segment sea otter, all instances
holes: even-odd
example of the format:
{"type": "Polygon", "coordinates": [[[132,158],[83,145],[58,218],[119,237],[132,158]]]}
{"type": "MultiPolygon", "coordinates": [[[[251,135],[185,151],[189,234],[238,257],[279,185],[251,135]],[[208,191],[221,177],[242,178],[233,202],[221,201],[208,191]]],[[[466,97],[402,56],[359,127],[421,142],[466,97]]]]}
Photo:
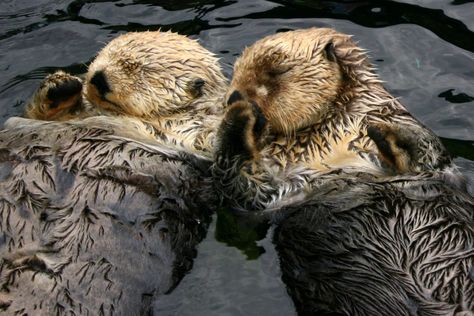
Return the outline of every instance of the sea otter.
{"type": "Polygon", "coordinates": [[[155,299],[173,289],[192,265],[196,245],[205,235],[215,200],[208,172],[211,161],[208,130],[222,109],[222,97],[226,84],[215,56],[187,37],[171,33],[147,32],[122,35],[105,47],[90,67],[84,81],[62,72],[54,74],[45,80],[28,108],[27,116],[47,120],[66,120],[59,123],[20,118],[9,118],[0,134],[0,310],[7,314],[43,315],[88,314],[94,315],[113,314],[128,315],[152,313],[155,299]]]}
{"type": "Polygon", "coordinates": [[[314,28],[272,35],[247,48],[235,64],[234,74],[227,97],[228,108],[218,132],[214,170],[216,189],[224,193],[231,205],[269,217],[276,225],[274,240],[280,259],[283,279],[300,315],[474,315],[474,200],[464,188],[463,181],[438,138],[408,113],[403,106],[384,89],[363,51],[348,36],[332,30],[314,28]]]}
{"type": "Polygon", "coordinates": [[[410,114],[399,101],[386,91],[364,52],[348,36],[327,28],[313,28],[277,34],[261,39],[245,50],[235,63],[233,77],[226,97],[228,109],[218,131],[214,171],[215,177],[226,196],[244,208],[264,208],[312,183],[311,171],[325,172],[340,168],[351,168],[382,176],[441,169],[456,173],[452,161],[439,138],[410,114]],[[416,138],[404,136],[399,130],[417,134],[416,138]]]}
{"type": "Polygon", "coordinates": [[[58,121],[75,119],[98,115],[133,117],[153,127],[155,135],[161,141],[166,143],[203,151],[210,151],[213,133],[222,113],[222,98],[226,91],[227,81],[223,75],[217,58],[196,41],[175,33],[154,31],[156,32],[137,32],[127,33],[114,39],[101,50],[89,67],[84,79],[59,71],[50,75],[41,83],[40,87],[28,103],[24,117],[43,120],[58,121]]]}

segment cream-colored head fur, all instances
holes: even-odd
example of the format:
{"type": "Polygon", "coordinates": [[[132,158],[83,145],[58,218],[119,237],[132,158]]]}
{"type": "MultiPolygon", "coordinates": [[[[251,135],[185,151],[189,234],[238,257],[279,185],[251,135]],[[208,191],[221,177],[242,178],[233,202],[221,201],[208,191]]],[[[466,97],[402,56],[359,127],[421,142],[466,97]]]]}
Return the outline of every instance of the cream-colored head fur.
{"type": "Polygon", "coordinates": [[[154,32],[133,32],[122,35],[114,39],[100,51],[86,73],[84,79],[59,71],[45,78],[27,106],[25,112],[25,117],[37,119],[61,121],[101,114],[129,116],[156,122],[163,118],[173,118],[185,112],[192,113],[202,112],[217,113],[222,111],[222,103],[217,101],[221,99],[227,87],[227,82],[222,73],[218,60],[215,55],[200,45],[197,41],[172,32],[152,31],[154,32]]]}
{"type": "MultiPolygon", "coordinates": [[[[87,100],[96,105],[113,112],[146,119],[153,119],[159,117],[164,117],[185,111],[199,110],[199,102],[195,103],[198,98],[205,99],[224,93],[226,81],[222,74],[217,58],[196,41],[175,33],[155,31],[151,32],[129,33],[119,36],[102,49],[89,68],[85,82],[85,91],[87,100]],[[108,89],[102,94],[91,81],[97,73],[102,73],[108,89]]],[[[214,106],[220,106],[217,102],[214,106]]]]}
{"type": "Polygon", "coordinates": [[[284,132],[289,133],[296,129],[303,128],[319,120],[322,114],[327,112],[341,93],[340,89],[344,78],[339,64],[335,61],[331,60],[332,56],[327,56],[329,44],[336,48],[342,44],[353,43],[348,36],[326,28],[312,28],[277,34],[263,38],[246,49],[235,64],[233,78],[229,92],[237,90],[246,97],[255,101],[261,108],[275,132],[284,132]]]}
{"type": "Polygon", "coordinates": [[[223,114],[223,99],[227,86],[227,81],[223,75],[217,58],[196,41],[175,33],[155,31],[128,33],[117,37],[102,49],[90,66],[84,79],[60,71],[48,76],[42,83],[26,108],[25,116],[33,119],[60,121],[83,118],[96,115],[119,116],[136,119],[153,127],[153,134],[163,142],[188,148],[209,151],[212,147],[215,127],[223,114]]]}

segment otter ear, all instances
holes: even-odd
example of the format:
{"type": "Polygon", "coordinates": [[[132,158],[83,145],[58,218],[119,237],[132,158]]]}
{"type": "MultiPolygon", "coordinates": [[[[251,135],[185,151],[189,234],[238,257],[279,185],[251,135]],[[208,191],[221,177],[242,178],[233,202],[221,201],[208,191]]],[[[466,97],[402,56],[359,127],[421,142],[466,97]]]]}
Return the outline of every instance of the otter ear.
{"type": "Polygon", "coordinates": [[[203,88],[205,84],[205,80],[204,80],[201,78],[196,78],[192,80],[189,85],[189,91],[192,95],[192,96],[196,98],[202,96],[203,92],[203,88]]]}
{"type": "Polygon", "coordinates": [[[333,43],[332,41],[328,43],[327,43],[323,51],[326,58],[327,59],[332,62],[336,62],[336,57],[335,48],[333,43]]]}

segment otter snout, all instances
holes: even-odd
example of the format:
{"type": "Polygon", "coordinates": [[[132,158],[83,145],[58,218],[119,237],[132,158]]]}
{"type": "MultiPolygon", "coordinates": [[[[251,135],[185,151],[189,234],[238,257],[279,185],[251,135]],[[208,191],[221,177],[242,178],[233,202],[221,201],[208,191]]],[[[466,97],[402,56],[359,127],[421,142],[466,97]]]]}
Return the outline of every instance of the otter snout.
{"type": "Polygon", "coordinates": [[[97,90],[97,91],[101,97],[104,97],[107,93],[111,92],[111,90],[106,78],[106,77],[103,71],[96,71],[90,80],[90,82],[97,90]]]}

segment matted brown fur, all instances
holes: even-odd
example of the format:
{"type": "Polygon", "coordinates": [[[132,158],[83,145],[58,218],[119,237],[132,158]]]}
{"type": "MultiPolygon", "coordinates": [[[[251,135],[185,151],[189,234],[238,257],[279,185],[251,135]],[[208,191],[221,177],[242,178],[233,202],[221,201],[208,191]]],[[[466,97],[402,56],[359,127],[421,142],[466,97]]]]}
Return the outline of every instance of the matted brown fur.
{"type": "Polygon", "coordinates": [[[292,172],[292,168],[325,172],[340,168],[351,168],[381,176],[441,169],[452,165],[451,160],[439,138],[407,112],[404,106],[385,89],[363,49],[359,48],[350,36],[325,28],[311,28],[272,35],[258,41],[246,49],[235,63],[233,78],[227,94],[227,98],[237,91],[241,97],[231,101],[219,132],[215,170],[218,180],[231,199],[244,199],[246,207],[261,207],[280,198],[285,192],[305,186],[309,180],[300,179],[306,172],[292,172]],[[236,122],[240,120],[254,121],[248,115],[242,120],[242,113],[250,113],[263,116],[266,121],[265,130],[261,135],[254,135],[255,126],[249,123],[245,126],[251,133],[243,132],[241,141],[247,144],[248,150],[241,154],[233,154],[231,135],[239,134],[236,122]],[[397,129],[410,131],[410,148],[414,150],[408,153],[402,139],[390,139],[389,135],[398,136],[397,129]],[[282,188],[274,189],[280,179],[288,179],[288,172],[300,180],[293,188],[285,180],[281,184],[282,188]],[[376,143],[368,136],[368,127],[376,128],[382,136],[376,143]],[[254,111],[244,111],[245,106],[254,111]]]}
{"type": "Polygon", "coordinates": [[[155,31],[130,33],[117,37],[102,49],[89,67],[84,79],[60,72],[48,76],[33,97],[26,109],[25,116],[29,118],[59,121],[98,115],[105,115],[134,117],[145,123],[153,126],[156,136],[168,143],[181,145],[189,148],[208,151],[210,147],[210,130],[214,130],[223,109],[221,99],[228,84],[223,75],[217,58],[196,41],[175,33],[155,31]],[[77,84],[82,85],[82,90],[77,90],[77,84]],[[55,94],[50,92],[55,89],[60,91],[55,94]]]}
{"type": "Polygon", "coordinates": [[[218,132],[214,173],[215,185],[233,205],[249,211],[263,211],[254,216],[267,215],[276,225],[273,237],[277,248],[282,275],[299,315],[424,315],[474,315],[474,198],[459,187],[461,178],[438,138],[408,113],[402,105],[385,90],[364,53],[348,36],[329,29],[307,29],[269,36],[246,49],[235,65],[234,75],[227,98],[229,106],[218,132]]]}

